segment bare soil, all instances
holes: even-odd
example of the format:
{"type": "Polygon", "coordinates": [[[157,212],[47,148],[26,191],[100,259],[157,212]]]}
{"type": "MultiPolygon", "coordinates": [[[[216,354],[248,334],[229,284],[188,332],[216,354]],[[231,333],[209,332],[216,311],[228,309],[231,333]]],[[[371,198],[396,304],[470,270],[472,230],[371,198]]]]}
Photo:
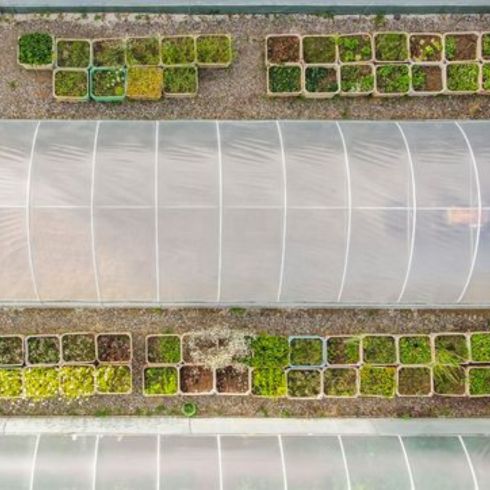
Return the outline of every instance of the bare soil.
{"type": "Polygon", "coordinates": [[[460,35],[456,36],[456,49],[455,60],[474,60],[477,56],[477,35],[467,34],[469,35],[460,35]]]}
{"type": "Polygon", "coordinates": [[[182,392],[187,393],[207,393],[213,390],[213,375],[212,370],[201,366],[183,366],[180,371],[180,383],[182,392]]]}
{"type": "Polygon", "coordinates": [[[441,91],[443,87],[442,80],[441,68],[437,66],[427,66],[423,68],[426,76],[425,79],[425,85],[423,91],[436,92],[441,91]]]}

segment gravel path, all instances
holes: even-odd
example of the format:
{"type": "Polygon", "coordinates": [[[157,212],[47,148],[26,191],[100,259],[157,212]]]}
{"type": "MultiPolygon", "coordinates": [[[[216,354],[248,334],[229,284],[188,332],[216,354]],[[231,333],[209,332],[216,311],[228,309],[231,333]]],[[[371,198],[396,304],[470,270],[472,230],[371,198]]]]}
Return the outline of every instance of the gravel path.
{"type": "Polygon", "coordinates": [[[2,75],[0,81],[0,113],[3,118],[64,118],[85,119],[108,118],[131,119],[266,119],[270,118],[333,119],[389,119],[490,118],[490,100],[484,96],[465,96],[391,99],[359,98],[337,98],[333,100],[271,99],[265,96],[266,83],[263,62],[264,37],[270,33],[297,32],[302,34],[388,30],[431,31],[442,32],[454,30],[488,30],[490,15],[403,16],[399,18],[387,18],[383,26],[376,26],[375,17],[359,16],[340,16],[333,18],[317,15],[272,15],[263,16],[240,15],[218,16],[152,15],[96,15],[55,14],[51,15],[21,15],[0,17],[0,37],[3,41],[0,56],[2,75]],[[229,70],[201,70],[199,96],[195,99],[169,99],[158,102],[128,102],[118,105],[89,103],[76,105],[56,102],[51,96],[51,72],[35,73],[25,71],[16,65],[16,41],[19,34],[34,30],[46,30],[58,36],[75,37],[103,37],[133,35],[229,32],[235,38],[236,61],[229,70]]]}

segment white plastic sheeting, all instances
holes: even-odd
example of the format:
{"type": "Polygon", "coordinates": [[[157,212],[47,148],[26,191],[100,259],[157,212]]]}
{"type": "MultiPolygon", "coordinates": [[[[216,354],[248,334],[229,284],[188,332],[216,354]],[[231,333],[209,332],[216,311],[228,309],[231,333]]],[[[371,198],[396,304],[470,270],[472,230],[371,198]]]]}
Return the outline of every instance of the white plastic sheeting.
{"type": "Polygon", "coordinates": [[[0,302],[7,304],[206,304],[309,305],[490,306],[490,121],[474,122],[186,121],[9,121],[0,121],[0,302]]]}

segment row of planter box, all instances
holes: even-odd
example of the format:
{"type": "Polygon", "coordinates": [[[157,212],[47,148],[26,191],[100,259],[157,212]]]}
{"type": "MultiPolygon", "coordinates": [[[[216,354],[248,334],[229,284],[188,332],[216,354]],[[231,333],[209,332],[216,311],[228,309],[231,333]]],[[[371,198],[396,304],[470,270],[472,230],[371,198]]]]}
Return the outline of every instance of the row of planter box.
{"type": "Polygon", "coordinates": [[[176,66],[193,65],[205,68],[221,68],[228,67],[232,61],[232,40],[229,34],[207,34],[193,35],[108,38],[91,40],[87,39],[55,38],[48,33],[35,32],[24,34],[18,38],[17,60],[20,65],[27,69],[40,70],[50,70],[54,68],[71,68],[86,69],[93,66],[100,67],[149,66],[176,66]]]}

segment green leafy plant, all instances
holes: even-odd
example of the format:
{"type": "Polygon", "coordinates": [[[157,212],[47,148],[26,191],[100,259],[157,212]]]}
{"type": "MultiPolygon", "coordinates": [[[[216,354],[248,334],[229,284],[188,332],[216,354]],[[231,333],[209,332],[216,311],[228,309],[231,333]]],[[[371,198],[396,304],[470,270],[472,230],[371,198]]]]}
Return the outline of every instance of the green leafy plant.
{"type": "Polygon", "coordinates": [[[431,382],[431,372],[429,367],[401,367],[398,372],[398,390],[401,395],[410,396],[418,396],[429,395],[432,389],[431,382]]]}
{"type": "Polygon", "coordinates": [[[400,363],[405,364],[416,365],[429,364],[432,360],[432,356],[430,338],[429,336],[403,336],[399,338],[399,344],[398,342],[400,363]]]}
{"type": "Polygon", "coordinates": [[[376,67],[376,79],[378,92],[388,94],[404,94],[408,92],[410,87],[410,74],[408,65],[384,65],[376,67]]]}
{"type": "Polygon", "coordinates": [[[433,367],[434,383],[434,392],[441,395],[464,395],[465,393],[466,380],[465,369],[459,366],[443,364],[438,364],[433,367]]]}
{"type": "Polygon", "coordinates": [[[484,63],[482,66],[482,88],[487,91],[490,91],[490,63],[484,63]]]}
{"type": "Polygon", "coordinates": [[[302,43],[303,51],[303,58],[306,63],[335,63],[337,58],[336,49],[337,44],[335,36],[305,36],[302,43]]]}
{"type": "Polygon", "coordinates": [[[162,39],[161,49],[162,63],[165,65],[183,65],[195,62],[196,58],[196,45],[193,37],[189,36],[179,36],[175,37],[167,37],[162,39]]]}
{"type": "Polygon", "coordinates": [[[300,41],[299,37],[292,35],[282,35],[280,36],[274,36],[268,37],[266,43],[267,59],[267,63],[278,64],[295,62],[299,62],[300,58],[300,41]]]}
{"type": "Polygon", "coordinates": [[[343,65],[340,67],[341,79],[341,91],[345,93],[368,93],[372,91],[374,87],[374,76],[371,66],[365,65],[343,65]]]}
{"type": "Polygon", "coordinates": [[[57,368],[37,367],[39,368],[29,368],[24,371],[24,379],[26,396],[35,399],[40,399],[53,397],[58,395],[59,389],[59,373],[57,368]]]}
{"type": "Polygon", "coordinates": [[[342,62],[349,62],[370,61],[372,58],[372,48],[371,37],[367,35],[346,35],[344,36],[340,36],[338,40],[339,50],[339,57],[342,62]]]}
{"type": "Polygon", "coordinates": [[[91,46],[89,41],[85,40],[67,40],[59,39],[56,44],[57,50],[57,66],[65,68],[88,68],[91,62],[91,46]]]}
{"type": "Polygon", "coordinates": [[[27,339],[27,358],[29,363],[34,364],[57,364],[60,359],[60,345],[58,337],[52,336],[32,336],[27,339]]]}
{"type": "Polygon", "coordinates": [[[181,360],[181,339],[176,335],[155,335],[147,337],[147,359],[149,363],[178,364],[181,360]]]}
{"type": "Polygon", "coordinates": [[[445,58],[448,60],[454,60],[456,57],[456,40],[454,36],[447,36],[445,40],[445,58]]]}
{"type": "Polygon", "coordinates": [[[397,61],[404,61],[408,59],[407,34],[403,33],[381,33],[376,35],[375,40],[375,51],[377,60],[390,62],[397,61]]]}
{"type": "Polygon", "coordinates": [[[24,361],[23,341],[22,337],[18,336],[0,336],[0,365],[22,365],[24,361]]]}
{"type": "Polygon", "coordinates": [[[66,70],[57,70],[54,74],[54,94],[58,97],[64,97],[84,99],[88,97],[88,75],[87,71],[75,70],[68,69],[66,70]]]}
{"type": "Polygon", "coordinates": [[[93,41],[93,64],[97,67],[121,67],[125,65],[125,44],[123,39],[103,39],[93,41]]]}
{"type": "Polygon", "coordinates": [[[226,65],[230,64],[232,60],[231,39],[225,35],[201,35],[196,38],[197,60],[198,64],[222,65],[226,65]]]}
{"type": "Polygon", "coordinates": [[[477,56],[477,50],[478,40],[477,35],[473,34],[462,33],[460,34],[452,34],[445,37],[445,56],[448,61],[459,61],[474,60],[477,56]]]}
{"type": "Polygon", "coordinates": [[[447,65],[447,87],[449,91],[454,91],[473,92],[478,90],[479,82],[479,65],[476,63],[459,63],[447,65]]]}
{"type": "Polygon", "coordinates": [[[490,368],[486,367],[479,368],[471,368],[469,371],[469,391],[470,395],[477,396],[486,396],[490,395],[490,368]]]}
{"type": "Polygon", "coordinates": [[[126,91],[126,73],[124,69],[99,68],[91,70],[91,96],[97,100],[103,100],[106,98],[109,100],[121,100],[124,98],[126,91]]]}
{"type": "Polygon", "coordinates": [[[438,335],[435,339],[435,350],[436,362],[440,364],[455,365],[462,363],[467,362],[469,358],[468,346],[466,337],[463,335],[438,335]]]}
{"type": "Polygon", "coordinates": [[[442,75],[442,70],[440,66],[418,65],[412,65],[412,86],[415,92],[439,92],[443,90],[442,75]]]}
{"type": "Polygon", "coordinates": [[[23,386],[22,369],[8,369],[2,368],[0,371],[0,398],[14,398],[21,397],[23,393],[23,386]]]}
{"type": "Polygon", "coordinates": [[[294,369],[287,372],[287,383],[289,396],[307,398],[317,397],[321,392],[321,373],[317,370],[298,370],[294,369]]]}
{"type": "Polygon", "coordinates": [[[128,366],[110,366],[104,365],[97,368],[96,374],[97,392],[104,394],[122,394],[129,393],[132,388],[132,380],[131,371],[128,366]]]}
{"type": "Polygon", "coordinates": [[[370,336],[366,336],[362,339],[363,359],[364,362],[370,364],[395,364],[397,360],[395,340],[392,336],[380,336],[372,335],[370,336]]]}
{"type": "Polygon", "coordinates": [[[147,100],[157,100],[161,98],[162,94],[164,80],[163,71],[160,67],[152,66],[130,66],[127,71],[127,90],[126,94],[128,98],[147,100]]]}
{"type": "Polygon", "coordinates": [[[282,369],[274,367],[275,368],[258,368],[253,370],[252,375],[252,393],[257,396],[274,397],[278,397],[285,396],[287,391],[286,376],[282,369]]]}
{"type": "Polygon", "coordinates": [[[487,60],[490,59],[490,34],[484,34],[482,37],[481,43],[482,43],[481,47],[482,53],[482,58],[487,60]]]}
{"type": "Polygon", "coordinates": [[[60,369],[60,385],[62,394],[69,398],[78,398],[93,395],[95,390],[95,368],[92,366],[65,366],[60,369]]]}
{"type": "Polygon", "coordinates": [[[93,362],[96,356],[95,347],[95,339],[93,334],[87,333],[88,334],[82,333],[66,334],[62,336],[62,357],[65,362],[93,362]]]}
{"type": "Polygon", "coordinates": [[[290,364],[297,366],[319,366],[323,365],[323,354],[324,346],[323,339],[319,338],[310,338],[306,337],[304,338],[299,337],[290,339],[290,364]]]}
{"type": "Polygon", "coordinates": [[[314,93],[327,93],[338,92],[339,86],[337,76],[337,70],[332,67],[308,66],[305,71],[305,87],[307,92],[314,93]]]}
{"type": "Polygon", "coordinates": [[[396,379],[395,380],[396,369],[392,367],[375,367],[366,365],[361,368],[360,373],[360,383],[361,381],[360,390],[362,395],[371,396],[377,396],[390,398],[395,395],[396,379]]]}
{"type": "Polygon", "coordinates": [[[419,62],[425,62],[440,61],[442,58],[442,42],[441,37],[427,34],[415,34],[410,36],[410,52],[412,60],[419,62]]]}
{"type": "Polygon", "coordinates": [[[261,334],[251,339],[251,345],[252,355],[250,361],[251,367],[270,368],[276,367],[279,368],[287,367],[289,360],[289,345],[288,338],[283,336],[273,336],[265,334],[261,334]]]}
{"type": "Polygon", "coordinates": [[[18,41],[18,59],[19,63],[28,65],[39,66],[50,65],[53,61],[53,39],[50,34],[41,32],[34,32],[21,35],[18,41]]]}
{"type": "Polygon", "coordinates": [[[193,94],[197,93],[198,85],[198,75],[197,68],[193,66],[184,66],[180,67],[168,67],[164,69],[165,79],[165,94],[193,94]]]}
{"type": "Polygon", "coordinates": [[[152,367],[144,369],[144,393],[147,395],[173,395],[177,393],[178,389],[178,373],[176,367],[152,367]]]}
{"type": "Polygon", "coordinates": [[[335,397],[351,397],[356,395],[358,391],[357,380],[357,370],[354,368],[327,368],[324,372],[324,391],[325,395],[335,397]]]}
{"type": "Polygon", "coordinates": [[[158,65],[160,62],[160,40],[156,37],[138,37],[136,38],[128,38],[126,46],[126,63],[129,65],[158,65]]]}
{"type": "Polygon", "coordinates": [[[268,68],[268,79],[270,92],[275,93],[297,93],[301,91],[301,68],[298,66],[272,66],[268,68]]]}
{"type": "Polygon", "coordinates": [[[187,417],[193,417],[197,414],[198,408],[196,403],[192,402],[187,402],[182,405],[182,409],[181,410],[183,415],[187,417]]]}
{"type": "Polygon", "coordinates": [[[470,336],[471,352],[471,360],[474,362],[486,362],[490,363],[490,333],[475,333],[470,336]]]}
{"type": "Polygon", "coordinates": [[[334,365],[353,364],[359,363],[360,359],[360,341],[359,337],[344,337],[340,336],[338,337],[329,337],[327,340],[327,362],[334,365]]]}

